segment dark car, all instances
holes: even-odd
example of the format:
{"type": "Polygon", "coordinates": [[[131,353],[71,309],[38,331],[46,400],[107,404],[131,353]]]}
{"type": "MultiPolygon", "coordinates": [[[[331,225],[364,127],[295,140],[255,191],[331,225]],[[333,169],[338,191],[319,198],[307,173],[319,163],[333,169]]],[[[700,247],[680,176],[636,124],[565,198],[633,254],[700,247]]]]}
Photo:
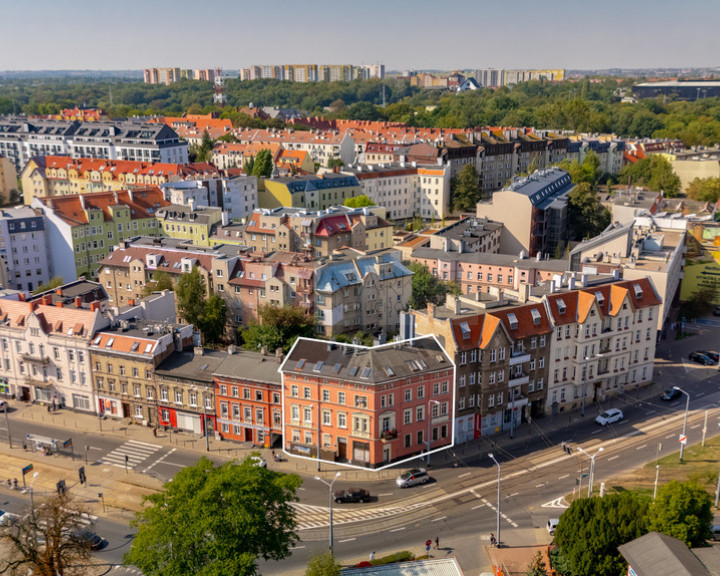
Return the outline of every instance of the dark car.
{"type": "Polygon", "coordinates": [[[664,391],[660,398],[664,401],[671,401],[681,396],[681,392],[675,388],[671,388],[664,391]]]}
{"type": "Polygon", "coordinates": [[[710,358],[715,363],[717,363],[720,358],[720,356],[717,352],[711,351],[706,351],[704,350],[699,352],[710,358]]]}
{"type": "Polygon", "coordinates": [[[713,311],[713,315],[716,316],[720,316],[720,306],[715,306],[714,310],[713,311]]]}
{"type": "Polygon", "coordinates": [[[73,533],[73,539],[74,539],[88,545],[92,550],[99,550],[103,547],[105,543],[104,539],[94,532],[90,530],[79,530],[73,533]]]}
{"type": "Polygon", "coordinates": [[[335,492],[334,497],[336,503],[357,502],[361,502],[365,503],[370,501],[370,494],[367,490],[358,488],[351,488],[341,491],[335,492]]]}
{"type": "Polygon", "coordinates": [[[691,352],[688,357],[692,361],[700,364],[707,365],[713,365],[715,362],[710,358],[704,354],[696,351],[697,352],[691,352]]]}

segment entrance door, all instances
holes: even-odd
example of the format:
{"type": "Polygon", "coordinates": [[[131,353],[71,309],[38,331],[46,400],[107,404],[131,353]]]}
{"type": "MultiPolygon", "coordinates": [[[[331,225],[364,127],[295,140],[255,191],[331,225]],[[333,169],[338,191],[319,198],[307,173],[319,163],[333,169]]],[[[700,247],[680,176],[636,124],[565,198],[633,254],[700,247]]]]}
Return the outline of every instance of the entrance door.
{"type": "Polygon", "coordinates": [[[338,460],[342,462],[347,459],[347,440],[343,438],[338,438],[338,460]]]}
{"type": "Polygon", "coordinates": [[[21,386],[21,391],[20,400],[25,402],[29,402],[31,398],[30,395],[30,388],[26,386],[21,386]]]}
{"type": "Polygon", "coordinates": [[[252,443],[253,441],[253,429],[251,428],[244,428],[244,438],[245,442],[249,442],[252,443]]]}
{"type": "Polygon", "coordinates": [[[383,462],[388,463],[390,462],[391,458],[391,446],[386,445],[384,446],[383,447],[383,462]]]}
{"type": "Polygon", "coordinates": [[[123,414],[122,412],[121,417],[128,417],[131,415],[130,406],[128,403],[123,402],[122,404],[122,408],[123,414]]]}

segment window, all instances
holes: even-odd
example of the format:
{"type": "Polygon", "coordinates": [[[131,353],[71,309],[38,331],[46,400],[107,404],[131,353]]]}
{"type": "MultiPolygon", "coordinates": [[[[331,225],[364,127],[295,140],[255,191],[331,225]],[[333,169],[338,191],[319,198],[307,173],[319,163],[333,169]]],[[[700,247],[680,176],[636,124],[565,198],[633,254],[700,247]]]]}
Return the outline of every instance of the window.
{"type": "Polygon", "coordinates": [[[294,397],[298,397],[298,391],[299,389],[297,385],[292,385],[291,388],[291,396],[294,397]]]}
{"type": "Polygon", "coordinates": [[[175,390],[175,403],[178,404],[182,404],[183,397],[182,396],[182,391],[178,389],[179,390],[175,390]]]}
{"type": "Polygon", "coordinates": [[[341,428],[347,428],[347,422],[346,420],[347,416],[345,412],[338,412],[338,427],[341,428]]]}

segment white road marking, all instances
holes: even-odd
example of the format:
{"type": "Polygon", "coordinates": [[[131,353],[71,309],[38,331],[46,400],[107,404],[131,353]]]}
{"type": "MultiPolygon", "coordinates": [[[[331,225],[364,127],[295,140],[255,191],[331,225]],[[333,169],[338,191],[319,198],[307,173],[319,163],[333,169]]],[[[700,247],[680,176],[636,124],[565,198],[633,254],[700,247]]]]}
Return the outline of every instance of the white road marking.
{"type": "Polygon", "coordinates": [[[463,478],[463,477],[471,475],[471,472],[467,472],[467,473],[462,474],[457,477],[459,478],[463,478]]]}
{"type": "Polygon", "coordinates": [[[509,497],[511,498],[516,496],[519,495],[519,492],[518,492],[511,494],[509,497]]]}
{"type": "MultiPolygon", "coordinates": [[[[143,469],[143,473],[146,473],[153,468],[153,467],[162,462],[171,454],[176,451],[176,448],[173,448],[166,454],[154,462],[144,470],[143,469]]],[[[181,467],[185,467],[184,465],[169,463],[169,462],[165,464],[172,464],[181,467]]]]}
{"type": "Polygon", "coordinates": [[[444,517],[437,518],[432,520],[432,522],[435,522],[443,520],[447,518],[447,516],[442,516],[444,517]]]}
{"type": "Polygon", "coordinates": [[[566,474],[557,478],[560,480],[570,477],[569,476],[569,474],[566,474]]]}
{"type": "Polygon", "coordinates": [[[349,539],[339,540],[340,543],[344,543],[354,541],[357,539],[355,538],[351,538],[349,539]]]}
{"type": "Polygon", "coordinates": [[[647,447],[647,444],[644,444],[644,445],[637,447],[636,450],[641,450],[647,447]]]}
{"type": "Polygon", "coordinates": [[[535,486],[535,488],[537,488],[541,487],[545,485],[545,483],[542,483],[535,486]]]}
{"type": "Polygon", "coordinates": [[[646,414],[649,415],[656,413],[656,410],[652,409],[654,410],[650,410],[646,411],[646,414]]]}
{"type": "Polygon", "coordinates": [[[615,459],[619,458],[619,455],[614,455],[616,456],[611,456],[613,457],[608,458],[608,461],[611,461],[615,459]]]}
{"type": "Polygon", "coordinates": [[[604,431],[604,427],[602,428],[600,428],[590,433],[593,435],[598,434],[604,431]]]}
{"type": "Polygon", "coordinates": [[[485,506],[485,504],[481,504],[471,508],[471,510],[475,510],[481,508],[485,506]]]}
{"type": "Polygon", "coordinates": [[[395,532],[402,531],[406,529],[405,527],[402,527],[398,528],[390,530],[390,532],[395,532]]]}
{"type": "Polygon", "coordinates": [[[666,436],[665,435],[665,439],[667,439],[672,438],[676,436],[676,434],[670,434],[666,436]]]}
{"type": "Polygon", "coordinates": [[[696,397],[697,398],[701,397],[705,395],[705,392],[700,392],[695,395],[696,397]]]}
{"type": "Polygon", "coordinates": [[[293,547],[289,548],[292,550],[296,550],[303,549],[306,547],[304,546],[295,546],[297,547],[293,547]]]}
{"type": "Polygon", "coordinates": [[[379,497],[382,496],[391,496],[394,494],[392,493],[383,493],[378,495],[379,497]]]}

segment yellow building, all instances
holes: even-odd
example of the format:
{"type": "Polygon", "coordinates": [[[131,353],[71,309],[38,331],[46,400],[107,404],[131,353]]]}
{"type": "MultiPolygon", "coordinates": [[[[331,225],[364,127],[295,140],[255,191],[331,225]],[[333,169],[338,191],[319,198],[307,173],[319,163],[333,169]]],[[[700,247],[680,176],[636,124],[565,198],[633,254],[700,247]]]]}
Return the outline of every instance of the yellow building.
{"type": "Polygon", "coordinates": [[[210,164],[177,164],[84,158],[74,159],[67,156],[43,156],[32,158],[20,172],[25,204],[30,204],[35,197],[50,197],[124,190],[160,185],[170,182],[220,177],[218,171],[210,164]]]}
{"type": "Polygon", "coordinates": [[[312,210],[324,210],[332,206],[343,205],[346,199],[355,197],[361,194],[359,182],[355,176],[331,173],[320,176],[303,176],[288,178],[281,178],[265,179],[264,184],[264,189],[259,191],[259,207],[272,209],[279,207],[285,207],[304,208],[312,210]]]}
{"type": "Polygon", "coordinates": [[[158,221],[158,230],[160,235],[183,240],[188,240],[197,245],[209,246],[213,227],[222,221],[222,209],[214,207],[204,207],[192,209],[183,205],[171,205],[156,212],[156,217],[158,221]]]}

